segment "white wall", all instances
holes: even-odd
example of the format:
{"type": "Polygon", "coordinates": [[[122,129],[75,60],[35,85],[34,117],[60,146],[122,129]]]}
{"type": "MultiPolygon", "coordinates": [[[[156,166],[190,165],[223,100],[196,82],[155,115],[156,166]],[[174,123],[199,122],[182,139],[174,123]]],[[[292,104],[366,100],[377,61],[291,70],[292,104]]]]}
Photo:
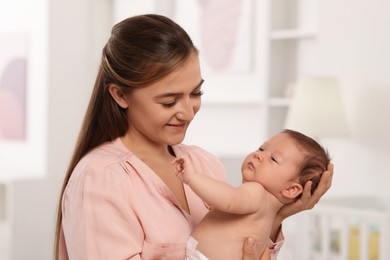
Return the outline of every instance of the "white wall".
{"type": "MultiPolygon", "coordinates": [[[[383,0],[340,1],[334,0],[320,1],[320,36],[313,45],[306,46],[316,58],[310,65],[301,60],[301,69],[311,74],[330,74],[340,76],[342,84],[351,126],[351,137],[347,140],[324,140],[332,153],[336,167],[334,182],[328,196],[370,194],[390,198],[389,190],[390,178],[387,165],[390,160],[389,144],[390,92],[390,75],[387,70],[390,66],[390,32],[388,28],[390,17],[386,12],[390,9],[390,2],[383,0]]],[[[43,179],[15,183],[15,213],[13,243],[13,259],[52,259],[51,255],[55,213],[59,189],[81,122],[92,86],[96,69],[96,61],[108,30],[107,1],[77,0],[51,0],[49,11],[49,54],[48,126],[48,149],[47,176],[43,179]],[[95,10],[94,15],[89,10],[95,10]]],[[[226,149],[235,149],[240,143],[234,140],[225,142],[226,149]]]]}
{"type": "MultiPolygon", "coordinates": [[[[45,120],[46,126],[41,126],[42,130],[47,132],[46,138],[47,144],[46,150],[48,154],[43,178],[39,178],[16,181],[11,184],[13,204],[11,208],[13,217],[12,223],[11,249],[9,253],[0,252],[0,259],[4,256],[10,256],[10,259],[27,259],[46,260],[53,259],[53,242],[57,203],[62,182],[77,136],[93,84],[97,68],[97,61],[100,56],[100,52],[111,28],[110,1],[70,0],[66,1],[52,0],[48,3],[47,17],[48,23],[44,25],[48,31],[47,48],[48,65],[47,78],[48,85],[47,92],[47,113],[45,113],[45,120]]],[[[17,17],[19,11],[12,14],[17,17]]]]}
{"type": "Polygon", "coordinates": [[[324,140],[325,144],[329,144],[329,149],[334,158],[336,168],[333,187],[329,192],[328,196],[349,195],[371,195],[384,196],[390,199],[390,192],[388,188],[390,181],[390,175],[386,165],[390,158],[390,76],[389,72],[390,64],[390,33],[388,26],[390,19],[386,10],[390,7],[390,2],[383,0],[346,1],[328,0],[319,2],[319,37],[310,45],[303,46],[303,48],[310,49],[310,58],[301,60],[301,70],[309,74],[316,74],[335,75],[340,78],[347,110],[351,133],[348,140],[324,140]],[[304,62],[308,60],[313,61],[310,63],[304,62]]]}

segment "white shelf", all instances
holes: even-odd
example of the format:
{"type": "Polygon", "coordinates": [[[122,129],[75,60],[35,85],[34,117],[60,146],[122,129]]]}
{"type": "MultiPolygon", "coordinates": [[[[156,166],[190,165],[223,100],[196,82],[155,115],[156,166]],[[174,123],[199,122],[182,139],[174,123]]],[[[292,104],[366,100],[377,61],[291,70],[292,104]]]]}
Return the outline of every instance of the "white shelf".
{"type": "Polygon", "coordinates": [[[316,37],[317,33],[316,34],[315,30],[295,29],[288,29],[284,30],[280,30],[272,31],[270,34],[270,39],[273,40],[280,40],[297,39],[312,38],[316,37]]]}
{"type": "Polygon", "coordinates": [[[269,100],[269,105],[272,107],[289,107],[291,103],[291,99],[286,97],[271,97],[269,100]]]}
{"type": "Polygon", "coordinates": [[[285,121],[291,102],[291,98],[284,95],[287,89],[290,93],[289,85],[294,85],[298,77],[304,73],[301,59],[309,56],[304,45],[318,36],[318,0],[266,0],[269,7],[269,11],[267,19],[268,30],[267,47],[268,54],[267,57],[268,66],[266,70],[267,79],[266,84],[267,126],[266,133],[270,136],[283,130],[285,121]]]}

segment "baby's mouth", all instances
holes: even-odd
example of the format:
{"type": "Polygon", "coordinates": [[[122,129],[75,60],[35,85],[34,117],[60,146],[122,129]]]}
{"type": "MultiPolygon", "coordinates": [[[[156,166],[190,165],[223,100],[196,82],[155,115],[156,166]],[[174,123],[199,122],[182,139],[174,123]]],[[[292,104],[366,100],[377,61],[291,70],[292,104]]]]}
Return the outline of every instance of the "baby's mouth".
{"type": "Polygon", "coordinates": [[[256,169],[255,168],[253,164],[253,162],[249,162],[248,164],[248,168],[252,170],[256,169]]]}

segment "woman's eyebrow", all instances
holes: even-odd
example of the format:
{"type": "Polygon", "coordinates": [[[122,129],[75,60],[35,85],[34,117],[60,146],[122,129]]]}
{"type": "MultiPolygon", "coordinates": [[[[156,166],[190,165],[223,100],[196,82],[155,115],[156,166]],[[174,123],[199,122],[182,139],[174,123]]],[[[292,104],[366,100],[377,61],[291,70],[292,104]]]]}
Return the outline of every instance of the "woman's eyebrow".
{"type": "MultiPolygon", "coordinates": [[[[155,99],[158,99],[168,97],[175,97],[183,95],[183,93],[179,92],[169,92],[165,93],[155,96],[155,99]]],[[[201,86],[204,82],[204,79],[203,79],[193,88],[195,89],[201,87],[201,86]]]]}
{"type": "Polygon", "coordinates": [[[171,92],[166,92],[168,93],[164,93],[160,95],[155,96],[154,99],[159,99],[169,97],[175,97],[183,95],[181,94],[183,93],[171,92]]]}
{"type": "Polygon", "coordinates": [[[197,88],[203,85],[203,84],[205,80],[203,79],[201,79],[201,80],[197,86],[194,88],[197,88]]]}

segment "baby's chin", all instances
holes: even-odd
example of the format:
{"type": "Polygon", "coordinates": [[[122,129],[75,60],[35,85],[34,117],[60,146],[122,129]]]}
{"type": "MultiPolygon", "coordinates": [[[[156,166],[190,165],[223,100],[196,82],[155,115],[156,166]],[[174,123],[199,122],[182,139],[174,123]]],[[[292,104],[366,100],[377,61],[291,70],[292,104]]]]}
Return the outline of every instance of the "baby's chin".
{"type": "Polygon", "coordinates": [[[242,183],[247,182],[253,181],[254,177],[254,171],[250,169],[246,168],[248,169],[243,169],[242,172],[242,183]]]}
{"type": "Polygon", "coordinates": [[[247,178],[243,177],[242,179],[242,183],[250,182],[251,180],[247,178]]]}

